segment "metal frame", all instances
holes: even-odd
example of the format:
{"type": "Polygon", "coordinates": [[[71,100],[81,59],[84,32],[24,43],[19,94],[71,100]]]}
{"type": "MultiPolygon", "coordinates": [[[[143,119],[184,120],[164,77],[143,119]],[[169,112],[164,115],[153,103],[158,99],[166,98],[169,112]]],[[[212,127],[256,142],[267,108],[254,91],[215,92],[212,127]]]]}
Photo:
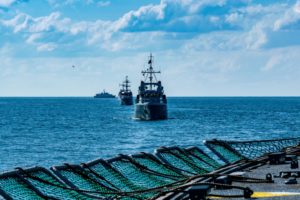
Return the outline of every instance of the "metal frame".
{"type": "MultiPolygon", "coordinates": [[[[176,146],[167,147],[163,146],[155,150],[155,155],[160,159],[167,164],[172,166],[175,167],[175,166],[164,158],[161,154],[167,152],[165,153],[172,152],[172,150],[175,150],[181,153],[181,154],[185,154],[185,156],[189,157],[186,152],[182,149],[176,146]]],[[[208,171],[196,165],[194,167],[193,165],[195,164],[191,163],[187,163],[186,161],[182,160],[184,162],[190,167],[192,168],[192,169],[196,167],[196,168],[200,170],[206,171],[208,171]],[[191,164],[192,166],[190,166],[191,164]]],[[[194,172],[190,172],[182,169],[179,169],[183,172],[191,174],[191,176],[196,175],[194,172]]],[[[180,159],[179,157],[178,159],[180,159]]]]}
{"type": "MultiPolygon", "coordinates": [[[[169,164],[164,162],[164,161],[160,159],[156,156],[152,154],[143,152],[141,152],[139,153],[130,155],[133,159],[138,158],[143,158],[147,157],[155,162],[157,162],[157,163],[162,165],[170,170],[171,170],[178,174],[178,175],[186,177],[186,175],[182,173],[182,170],[169,164]]],[[[136,162],[138,162],[137,160],[136,162]]]]}
{"type": "MultiPolygon", "coordinates": [[[[45,199],[49,199],[50,197],[44,194],[38,189],[32,185],[29,181],[25,179],[20,175],[18,170],[14,170],[14,171],[7,172],[2,174],[0,174],[0,179],[5,178],[10,178],[17,179],[25,184],[28,188],[29,189],[33,191],[38,196],[45,199]]],[[[14,199],[2,189],[0,187],[0,195],[7,199],[14,199]]]]}
{"type": "MultiPolygon", "coordinates": [[[[26,171],[28,173],[32,173],[40,171],[43,172],[52,178],[56,181],[65,186],[65,187],[69,187],[75,189],[79,189],[75,187],[77,186],[71,187],[69,186],[71,185],[68,185],[58,176],[54,173],[53,173],[47,169],[42,167],[36,166],[37,167],[33,167],[25,169],[23,170],[26,171]]],[[[96,198],[93,196],[88,194],[82,193],[84,192],[74,191],[76,192],[80,195],[81,195],[91,198],[96,198]]],[[[24,179],[29,182],[31,181],[27,180],[24,177],[24,179]]],[[[48,194],[48,197],[50,197],[50,196],[48,194]]],[[[52,199],[53,198],[55,197],[51,197],[52,199]]],[[[20,176],[22,176],[21,174],[20,176]]],[[[20,174],[20,171],[19,172],[20,174]]]]}
{"type": "MultiPolygon", "coordinates": [[[[71,168],[66,165],[69,165],[69,164],[65,164],[65,165],[57,166],[53,166],[49,169],[66,184],[70,187],[75,189],[78,190],[83,190],[77,186],[59,171],[69,169],[71,168]]],[[[100,186],[105,188],[108,190],[114,191],[116,192],[118,190],[115,190],[104,185],[98,181],[94,180],[90,178],[91,180],[100,186]]],[[[89,194],[84,192],[81,192],[85,195],[92,198],[105,198],[105,196],[100,197],[93,194],[89,194]]],[[[85,169],[84,169],[79,165],[70,164],[70,166],[75,169],[82,170],[80,171],[85,171],[85,169]]],[[[78,174],[81,176],[79,173],[78,174]]],[[[101,193],[100,191],[99,194],[101,193]]],[[[74,173],[76,173],[75,171],[74,173]]]]}
{"type": "MultiPolygon", "coordinates": [[[[128,162],[135,166],[140,172],[151,176],[164,177],[162,178],[170,179],[176,181],[173,176],[162,174],[158,172],[156,172],[150,169],[145,166],[142,165],[137,162],[131,157],[127,155],[119,154],[118,156],[107,160],[108,163],[111,164],[114,162],[118,161],[122,161],[128,162]]],[[[120,173],[122,173],[121,171],[120,173]]]]}
{"type": "Polygon", "coordinates": [[[96,176],[100,176],[104,180],[110,185],[112,185],[115,189],[122,190],[122,189],[118,187],[114,184],[112,183],[103,176],[94,170],[90,168],[100,164],[104,166],[104,168],[106,168],[113,171],[113,172],[118,174],[118,176],[120,176],[130,182],[130,180],[128,179],[121,173],[114,168],[104,160],[102,159],[97,159],[86,163],[82,163],[80,166],[84,169],[90,171],[92,170],[92,173],[96,175],[96,176]]]}
{"type": "Polygon", "coordinates": [[[213,139],[214,140],[204,141],[205,146],[209,149],[215,154],[223,161],[227,164],[228,164],[232,163],[221,154],[212,147],[211,145],[217,145],[221,146],[225,148],[229,151],[235,154],[240,157],[242,158],[240,159],[248,159],[242,155],[237,151],[229,145],[226,142],[226,141],[219,140],[213,139]]]}
{"type": "Polygon", "coordinates": [[[185,150],[192,156],[193,156],[209,165],[210,165],[210,166],[215,168],[216,167],[218,168],[222,166],[222,164],[221,164],[215,160],[210,157],[209,155],[199,148],[195,146],[190,146],[192,147],[187,147],[185,150]],[[209,163],[193,153],[194,150],[197,151],[205,156],[218,164],[218,166],[215,166],[209,163]]]}

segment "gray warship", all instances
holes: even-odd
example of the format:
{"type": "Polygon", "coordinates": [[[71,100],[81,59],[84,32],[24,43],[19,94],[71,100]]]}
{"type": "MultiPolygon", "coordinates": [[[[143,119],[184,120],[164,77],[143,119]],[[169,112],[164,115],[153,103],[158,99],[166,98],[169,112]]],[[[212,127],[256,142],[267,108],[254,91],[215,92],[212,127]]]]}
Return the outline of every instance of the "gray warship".
{"type": "Polygon", "coordinates": [[[144,71],[142,71],[142,75],[146,78],[141,82],[136,99],[135,116],[133,116],[137,119],[144,120],[160,120],[167,119],[167,101],[161,81],[157,81],[156,74],[160,73],[160,71],[155,71],[153,68],[153,57],[151,53],[150,55],[148,63],[148,68],[144,71]]]}
{"type": "Polygon", "coordinates": [[[125,81],[124,80],[122,84],[120,84],[121,88],[118,95],[121,103],[121,105],[133,105],[133,101],[132,92],[130,89],[130,84],[129,86],[130,81],[128,80],[128,76],[126,76],[125,81]]]}
{"type": "Polygon", "coordinates": [[[104,90],[102,91],[104,92],[98,93],[93,97],[96,98],[117,98],[115,96],[109,93],[104,90]]]}

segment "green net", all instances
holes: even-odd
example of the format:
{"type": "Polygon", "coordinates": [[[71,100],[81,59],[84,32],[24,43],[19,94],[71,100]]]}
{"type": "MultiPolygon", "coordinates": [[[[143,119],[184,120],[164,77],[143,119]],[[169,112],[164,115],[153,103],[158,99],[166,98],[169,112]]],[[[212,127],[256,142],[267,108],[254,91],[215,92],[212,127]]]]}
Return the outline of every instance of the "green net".
{"type": "Polygon", "coordinates": [[[162,160],[166,163],[172,166],[182,170],[182,174],[183,173],[190,176],[193,175],[199,174],[203,174],[208,172],[209,171],[204,168],[203,167],[203,162],[199,160],[196,161],[194,157],[193,159],[192,156],[188,155],[185,151],[177,147],[172,147],[166,148],[168,147],[164,147],[156,150],[156,155],[162,160]]]}
{"type": "Polygon", "coordinates": [[[244,156],[243,156],[238,152],[230,146],[228,145],[226,141],[216,140],[212,140],[210,141],[205,141],[205,145],[214,153],[223,161],[226,163],[232,163],[245,158],[244,156]]]}
{"type": "Polygon", "coordinates": [[[252,159],[263,155],[264,154],[273,152],[277,152],[282,150],[285,148],[293,146],[299,145],[300,141],[300,138],[291,138],[287,139],[281,139],[267,140],[247,141],[242,142],[232,141],[226,141],[227,144],[238,152],[243,156],[247,158],[252,159]]]}
{"type": "Polygon", "coordinates": [[[56,198],[61,199],[92,199],[87,196],[79,193],[73,190],[69,190],[61,188],[62,187],[68,187],[66,184],[64,184],[60,181],[47,170],[43,168],[37,167],[39,168],[34,168],[26,170],[27,174],[21,174],[23,178],[30,182],[32,185],[40,191],[47,196],[56,198]],[[48,182],[53,184],[53,185],[46,183],[48,182]],[[62,186],[60,187],[56,187],[55,185],[60,186],[62,186]],[[44,182],[40,181],[42,180],[46,181],[44,182]],[[34,179],[37,178],[39,179],[34,179]]]}
{"type": "Polygon", "coordinates": [[[245,158],[250,159],[256,158],[261,156],[267,153],[276,152],[280,151],[287,147],[299,145],[300,141],[300,138],[290,138],[286,139],[263,140],[249,141],[235,141],[215,140],[217,139],[206,141],[205,145],[210,149],[221,159],[227,163],[231,163],[245,158]]]}
{"type": "Polygon", "coordinates": [[[221,164],[215,160],[210,157],[212,156],[210,156],[197,147],[190,147],[185,150],[194,157],[196,157],[206,163],[210,166],[211,166],[212,169],[216,169],[222,166],[222,164],[221,164]]]}
{"type": "Polygon", "coordinates": [[[184,179],[185,177],[179,170],[163,163],[151,154],[141,153],[139,154],[132,155],[135,161],[144,166],[156,172],[174,177],[175,179],[180,180],[184,179]]]}
{"type": "Polygon", "coordinates": [[[62,179],[62,180],[71,187],[81,188],[79,189],[83,190],[92,191],[96,191],[99,193],[92,193],[92,195],[100,197],[114,196],[106,193],[112,192],[116,192],[117,191],[104,185],[103,182],[87,172],[79,166],[74,166],[73,164],[72,168],[71,168],[67,166],[61,166],[53,167],[52,169],[56,175],[62,179]]]}
{"type": "Polygon", "coordinates": [[[0,186],[1,192],[4,194],[0,194],[5,197],[6,196],[17,200],[22,199],[26,199],[41,200],[43,199],[32,186],[27,183],[14,172],[14,173],[11,172],[6,174],[2,174],[0,177],[0,186]]]}
{"type": "MultiPolygon", "coordinates": [[[[105,198],[140,199],[152,198],[161,192],[157,189],[159,186],[161,191],[165,189],[170,189],[183,183],[184,180],[191,176],[204,174],[212,171],[222,166],[219,161],[217,161],[200,149],[196,147],[185,148],[173,147],[163,147],[156,150],[156,154],[160,159],[151,154],[141,153],[130,156],[123,155],[107,160],[100,159],[81,165],[65,165],[51,168],[56,176],[46,169],[39,167],[0,174],[0,195],[7,199],[42,199],[51,197],[55,199],[82,199],[105,198]]],[[[291,138],[289,139],[246,141],[239,142],[235,141],[213,140],[206,141],[205,145],[225,163],[232,163],[244,159],[252,159],[261,156],[266,153],[277,152],[287,147],[299,145],[300,138],[291,138]]]]}
{"type": "Polygon", "coordinates": [[[108,161],[113,167],[123,174],[126,178],[130,180],[135,184],[147,189],[164,185],[174,182],[174,180],[172,179],[161,176],[154,174],[153,173],[142,168],[134,163],[129,159],[125,157],[121,156],[117,157],[109,160],[108,161]]]}
{"type": "Polygon", "coordinates": [[[210,172],[214,170],[214,166],[213,168],[210,164],[203,160],[199,157],[196,155],[191,153],[185,149],[181,148],[181,152],[184,152],[187,157],[193,160],[193,163],[198,167],[206,171],[202,173],[205,173],[210,172]]]}
{"type": "Polygon", "coordinates": [[[133,182],[128,179],[122,174],[118,171],[113,168],[105,161],[101,159],[85,164],[88,166],[83,166],[83,168],[88,168],[92,170],[98,174],[103,176],[108,181],[117,187],[122,191],[134,191],[138,190],[145,189],[145,188],[134,184],[133,182]]]}

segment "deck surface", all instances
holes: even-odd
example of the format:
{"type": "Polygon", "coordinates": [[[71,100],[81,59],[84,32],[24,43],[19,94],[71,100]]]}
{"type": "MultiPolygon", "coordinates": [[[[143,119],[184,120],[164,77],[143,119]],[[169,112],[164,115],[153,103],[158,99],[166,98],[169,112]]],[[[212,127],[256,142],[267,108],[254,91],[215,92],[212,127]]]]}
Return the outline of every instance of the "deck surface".
{"type": "MultiPolygon", "coordinates": [[[[273,174],[274,183],[253,183],[233,182],[233,185],[245,187],[248,187],[255,192],[255,195],[263,196],[264,195],[270,195],[270,197],[264,197],[266,198],[261,197],[258,199],[270,199],[281,200],[285,199],[292,200],[300,200],[300,178],[296,178],[299,184],[289,185],[285,184],[288,178],[277,177],[281,171],[299,171],[300,169],[291,169],[289,163],[286,164],[274,165],[267,164],[254,169],[247,170],[249,169],[241,170],[246,173],[243,176],[247,177],[265,179],[267,173],[273,174]],[[283,193],[297,193],[299,194],[284,196],[283,193]]],[[[219,190],[213,189],[210,193],[217,194],[224,194],[226,195],[241,194],[241,191],[236,189],[232,190],[231,189],[219,190]]],[[[221,198],[224,199],[230,199],[228,198],[221,198]]],[[[245,199],[243,198],[237,198],[240,199],[245,199]]]]}

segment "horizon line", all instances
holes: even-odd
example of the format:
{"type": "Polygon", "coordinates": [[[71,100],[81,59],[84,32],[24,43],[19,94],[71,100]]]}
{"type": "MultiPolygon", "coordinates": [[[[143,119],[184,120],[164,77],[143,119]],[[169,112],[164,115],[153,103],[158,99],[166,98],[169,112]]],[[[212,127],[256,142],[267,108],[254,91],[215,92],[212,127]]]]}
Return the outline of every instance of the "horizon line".
{"type": "MultiPolygon", "coordinates": [[[[281,96],[277,95],[269,95],[265,96],[259,95],[248,95],[250,96],[243,95],[239,95],[225,96],[219,95],[221,96],[215,95],[211,96],[168,96],[167,98],[187,97],[190,98],[199,98],[204,97],[202,98],[213,97],[227,97],[231,98],[238,97],[236,98],[242,97],[246,98],[257,97],[300,97],[300,95],[285,95],[281,96]]],[[[94,96],[0,96],[0,98],[94,98],[94,96]]],[[[114,98],[118,98],[117,96],[114,98]]],[[[112,97],[111,99],[113,99],[112,97]]]]}

